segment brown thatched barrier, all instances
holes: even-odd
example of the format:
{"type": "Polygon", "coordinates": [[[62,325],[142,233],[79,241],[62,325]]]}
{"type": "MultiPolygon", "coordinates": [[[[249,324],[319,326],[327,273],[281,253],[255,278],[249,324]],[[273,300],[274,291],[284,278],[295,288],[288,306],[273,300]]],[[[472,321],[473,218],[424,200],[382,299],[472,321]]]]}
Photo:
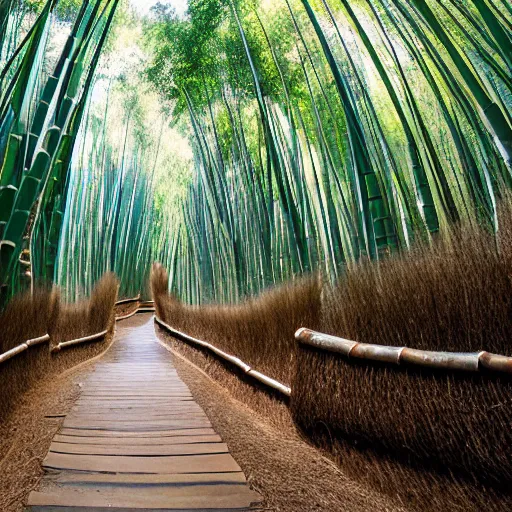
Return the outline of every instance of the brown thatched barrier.
{"type": "Polygon", "coordinates": [[[512,358],[483,351],[471,353],[430,351],[362,343],[306,329],[296,331],[297,353],[293,375],[290,411],[295,422],[305,436],[334,459],[343,470],[375,487],[378,491],[394,496],[411,505],[413,510],[512,510],[512,358]]]}

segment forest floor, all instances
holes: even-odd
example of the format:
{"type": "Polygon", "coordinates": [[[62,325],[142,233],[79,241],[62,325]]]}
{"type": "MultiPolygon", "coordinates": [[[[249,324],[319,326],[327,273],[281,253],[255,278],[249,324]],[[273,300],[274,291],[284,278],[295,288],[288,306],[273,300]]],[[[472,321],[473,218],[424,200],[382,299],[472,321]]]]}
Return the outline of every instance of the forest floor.
{"type": "Polygon", "coordinates": [[[59,428],[65,416],[79,395],[81,383],[93,366],[94,360],[79,364],[74,368],[63,373],[59,376],[50,376],[42,380],[22,396],[14,411],[0,425],[0,511],[5,512],[23,512],[23,505],[29,493],[36,488],[43,474],[42,462],[47,453],[53,437],[59,428]]]}
{"type": "MultiPolygon", "coordinates": [[[[197,403],[203,408],[214,428],[227,444],[231,453],[243,470],[250,485],[264,497],[263,510],[279,512],[305,512],[314,511],[337,512],[347,511],[354,512],[373,510],[394,512],[400,510],[391,500],[351,480],[332,463],[302,440],[293,429],[277,429],[242,403],[232,398],[227,391],[192,364],[169,353],[180,377],[190,389],[197,403]]],[[[95,359],[57,376],[46,379],[25,394],[14,412],[0,427],[0,511],[5,512],[21,512],[29,492],[36,488],[43,474],[41,464],[64,417],[80,394],[81,383],[94,367],[95,359]]],[[[153,321],[151,315],[141,314],[120,323],[118,329],[140,326],[153,321]]]]}

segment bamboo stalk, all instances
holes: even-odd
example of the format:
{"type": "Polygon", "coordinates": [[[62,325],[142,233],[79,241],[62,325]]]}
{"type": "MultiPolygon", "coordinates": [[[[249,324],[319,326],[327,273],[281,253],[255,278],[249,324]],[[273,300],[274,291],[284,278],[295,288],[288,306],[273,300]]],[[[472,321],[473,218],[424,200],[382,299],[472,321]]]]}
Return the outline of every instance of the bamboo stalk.
{"type": "Polygon", "coordinates": [[[483,368],[493,371],[512,373],[512,357],[502,355],[492,354],[485,351],[470,353],[431,351],[418,350],[405,347],[397,347],[360,343],[310,330],[306,328],[301,328],[295,334],[295,338],[300,344],[314,347],[318,349],[341,354],[348,357],[353,357],[367,360],[393,363],[397,365],[403,364],[415,366],[420,366],[435,369],[469,371],[476,372],[483,368]]]}
{"type": "Polygon", "coordinates": [[[4,353],[0,355],[0,363],[2,363],[23,352],[29,348],[27,344],[23,343],[4,353]]]}
{"type": "Polygon", "coordinates": [[[88,336],[60,343],[56,346],[51,349],[51,353],[60,352],[64,348],[76,345],[90,341],[94,341],[103,338],[108,332],[108,330],[105,330],[98,333],[93,334],[88,336]]]}
{"type": "Polygon", "coordinates": [[[479,367],[479,353],[464,353],[442,352],[434,352],[404,348],[399,362],[401,362],[439,369],[452,369],[470,371],[478,371],[479,367]]]}
{"type": "Polygon", "coordinates": [[[140,294],[136,296],[137,297],[123,299],[116,302],[115,303],[116,307],[118,305],[132,302],[136,302],[140,300],[140,294]]]}
{"type": "Polygon", "coordinates": [[[251,369],[246,373],[262,383],[279,391],[283,394],[287,396],[291,396],[291,390],[289,387],[285,386],[279,382],[265,375],[260,372],[251,369]]]}
{"type": "Polygon", "coordinates": [[[2,354],[0,354],[0,364],[23,352],[29,348],[43,343],[50,340],[49,333],[44,335],[36,338],[30,339],[25,342],[2,354]]]}
{"type": "Polygon", "coordinates": [[[138,309],[135,309],[135,310],[125,315],[116,317],[115,320],[116,322],[122,320],[129,318],[135,315],[138,311],[138,309]]]}
{"type": "Polygon", "coordinates": [[[33,346],[35,346],[50,340],[50,336],[49,334],[45,334],[45,335],[35,338],[27,340],[26,343],[28,347],[33,346]]]}
{"type": "Polygon", "coordinates": [[[512,357],[511,357],[485,352],[480,353],[479,361],[482,366],[487,369],[494,371],[500,371],[505,372],[512,373],[512,357]]]}
{"type": "Polygon", "coordinates": [[[321,333],[316,332],[305,328],[301,328],[295,333],[295,337],[300,343],[308,345],[328,351],[339,353],[348,356],[350,352],[357,344],[357,342],[336,337],[321,333]]]}

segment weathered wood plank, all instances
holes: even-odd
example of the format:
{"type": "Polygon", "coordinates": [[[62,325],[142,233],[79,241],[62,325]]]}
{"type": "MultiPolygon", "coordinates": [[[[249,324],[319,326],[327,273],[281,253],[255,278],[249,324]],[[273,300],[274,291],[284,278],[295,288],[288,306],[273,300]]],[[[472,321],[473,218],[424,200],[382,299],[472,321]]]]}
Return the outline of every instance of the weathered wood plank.
{"type": "Polygon", "coordinates": [[[181,444],[219,443],[222,441],[219,435],[173,436],[141,437],[92,437],[70,436],[58,434],[54,436],[54,441],[59,443],[76,444],[104,445],[123,446],[163,446],[181,444]]]}
{"type": "Polygon", "coordinates": [[[169,507],[172,503],[172,508],[185,509],[203,509],[207,508],[228,509],[239,509],[243,507],[248,507],[259,497],[245,486],[235,485],[211,485],[177,486],[138,486],[132,489],[124,487],[98,487],[85,494],[79,489],[68,489],[55,492],[32,492],[29,497],[29,505],[90,507],[131,508],[158,508],[169,507]]]}
{"type": "Polygon", "coordinates": [[[128,445],[116,446],[115,444],[101,445],[81,444],[61,443],[55,441],[51,443],[50,452],[64,454],[98,455],[121,456],[129,456],[136,457],[145,456],[150,457],[195,455],[216,454],[229,453],[226,443],[173,444],[165,446],[161,445],[152,446],[128,445]]]}
{"type": "Polygon", "coordinates": [[[145,422],[131,422],[95,421],[80,420],[65,420],[63,426],[67,428],[98,430],[140,431],[149,430],[168,430],[190,428],[196,427],[199,428],[207,428],[211,426],[209,421],[204,419],[191,419],[161,420],[149,420],[145,422]]]}
{"type": "MultiPolygon", "coordinates": [[[[111,417],[117,414],[117,417],[126,419],[138,417],[145,414],[156,419],[168,417],[174,417],[181,415],[189,415],[205,414],[201,409],[197,410],[196,408],[174,408],[167,410],[167,408],[162,408],[162,410],[152,410],[147,408],[123,407],[118,408],[114,407],[104,407],[106,408],[90,409],[89,419],[111,417]]],[[[72,417],[77,417],[81,412],[79,409],[71,412],[72,417]]]]}
{"type": "Polygon", "coordinates": [[[237,472],[242,470],[229,454],[178,456],[154,457],[142,457],[87,455],[72,455],[49,452],[43,463],[43,468],[62,469],[81,471],[111,472],[124,473],[157,473],[161,474],[174,473],[202,473],[237,472]]]}
{"type": "MultiPolygon", "coordinates": [[[[125,507],[117,508],[119,507],[72,507],[50,506],[30,506],[30,512],[113,512],[111,511],[134,512],[226,512],[227,508],[209,508],[193,509],[189,508],[185,509],[171,508],[160,508],[156,509],[125,507]]],[[[263,510],[261,509],[252,507],[250,508],[245,508],[229,509],[229,512],[245,512],[257,510],[263,510]]]]}
{"type": "Polygon", "coordinates": [[[94,437],[109,437],[107,438],[118,437],[157,438],[162,437],[187,436],[214,435],[215,431],[211,428],[189,428],[169,430],[159,430],[144,432],[128,432],[111,429],[98,430],[80,429],[74,429],[62,428],[58,433],[65,435],[85,436],[94,437]]]}
{"type": "Polygon", "coordinates": [[[100,485],[143,485],[147,484],[176,485],[192,485],[200,483],[205,484],[245,484],[246,480],[243,472],[223,473],[199,473],[177,474],[121,474],[99,473],[75,472],[62,472],[53,477],[54,481],[60,484],[66,484],[74,486],[79,486],[85,489],[91,486],[100,485]]]}

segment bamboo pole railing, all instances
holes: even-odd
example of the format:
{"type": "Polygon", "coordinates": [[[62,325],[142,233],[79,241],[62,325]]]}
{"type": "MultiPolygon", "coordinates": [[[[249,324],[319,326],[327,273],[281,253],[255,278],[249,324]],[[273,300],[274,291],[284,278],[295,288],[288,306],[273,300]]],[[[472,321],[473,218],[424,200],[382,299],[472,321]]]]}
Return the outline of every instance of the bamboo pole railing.
{"type": "Polygon", "coordinates": [[[46,334],[44,335],[36,338],[30,339],[25,342],[29,347],[38,345],[45,342],[50,340],[50,334],[46,334]]]}
{"type": "Polygon", "coordinates": [[[394,347],[371,344],[361,343],[318,332],[305,328],[301,328],[295,334],[296,340],[301,344],[310,346],[319,349],[340,354],[350,358],[355,358],[401,365],[419,366],[436,369],[468,371],[477,372],[483,368],[492,371],[512,373],[512,357],[490,353],[485,351],[466,353],[417,350],[405,347],[394,347]]]}
{"type": "MultiPolygon", "coordinates": [[[[0,364],[22,353],[32,346],[35,346],[50,340],[50,334],[46,334],[36,338],[30,339],[23,343],[1,354],[0,355],[0,364]]],[[[108,333],[108,329],[103,331],[83,337],[59,343],[59,344],[51,348],[50,352],[53,353],[59,352],[64,348],[95,340],[101,339],[108,333]]],[[[128,318],[140,311],[154,311],[154,307],[149,306],[154,302],[150,301],[144,301],[144,307],[139,308],[127,315],[115,318],[116,321],[128,318]]],[[[115,303],[115,305],[132,302],[140,300],[140,296],[134,298],[124,299],[115,303]]]]}
{"type": "MultiPolygon", "coordinates": [[[[0,355],[0,364],[22,353],[31,347],[39,345],[50,340],[50,334],[46,334],[36,338],[30,339],[23,343],[1,354],[0,355]]],[[[108,333],[108,329],[98,333],[75,339],[59,343],[59,344],[50,349],[50,353],[60,352],[64,348],[65,348],[87,342],[102,339],[108,333]]]]}
{"type": "Polygon", "coordinates": [[[97,333],[68,341],[62,342],[52,348],[51,351],[52,353],[59,352],[64,348],[65,348],[83,343],[91,341],[95,341],[103,338],[108,333],[108,329],[97,333]]]}
{"type": "Polygon", "coordinates": [[[116,316],[115,319],[116,322],[122,320],[129,318],[136,314],[138,312],[138,308],[133,311],[125,315],[120,316],[116,316]]]}
{"type": "Polygon", "coordinates": [[[23,352],[28,349],[28,345],[25,343],[23,343],[5,352],[0,355],[0,363],[2,363],[23,352]]]}
{"type": "Polygon", "coordinates": [[[50,340],[50,336],[47,334],[36,338],[30,339],[19,345],[1,354],[0,355],[0,363],[2,363],[21,353],[25,351],[31,347],[35,346],[50,340]]]}
{"type": "Polygon", "coordinates": [[[221,350],[209,343],[190,336],[173,328],[164,322],[155,315],[155,321],[172,335],[177,338],[206,349],[214,353],[221,358],[229,362],[243,371],[247,375],[257,380],[264,385],[273,389],[288,397],[291,395],[291,389],[283,384],[251,368],[252,367],[235,356],[229,354],[221,350]]]}
{"type": "MultiPolygon", "coordinates": [[[[127,314],[120,316],[116,316],[115,320],[116,322],[122,320],[127,319],[131,317],[140,312],[155,312],[154,301],[141,301],[140,305],[133,311],[127,314]]],[[[130,299],[130,301],[135,301],[135,299],[130,299]]],[[[140,297],[136,299],[137,301],[140,297]]]]}
{"type": "Polygon", "coordinates": [[[140,300],[140,293],[139,295],[133,298],[126,298],[115,302],[115,306],[122,304],[133,302],[136,302],[140,300]]]}

